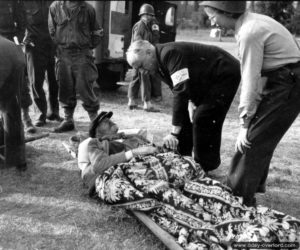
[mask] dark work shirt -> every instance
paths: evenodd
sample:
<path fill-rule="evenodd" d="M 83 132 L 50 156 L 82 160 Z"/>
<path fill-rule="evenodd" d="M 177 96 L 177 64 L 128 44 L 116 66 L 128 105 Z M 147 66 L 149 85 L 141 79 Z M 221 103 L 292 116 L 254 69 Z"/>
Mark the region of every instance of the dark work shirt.
<path fill-rule="evenodd" d="M 212 94 L 210 91 L 212 87 L 218 85 L 222 88 L 222 83 L 225 76 L 231 74 L 240 75 L 240 68 L 238 60 L 224 50 L 218 47 L 204 44 L 181 42 L 170 42 L 172 43 L 158 44 L 156 46 L 156 52 L 158 60 L 160 74 L 173 91 L 173 111 L 172 124 L 175 126 L 182 126 L 183 119 L 183 115 L 186 111 L 188 107 L 188 101 L 191 100 L 196 106 L 200 105 L 205 97 Z"/>
<path fill-rule="evenodd" d="M 49 33 L 51 37 L 55 44 L 62 48 L 69 49 L 92 49 L 96 47 L 100 42 L 101 37 L 100 34 L 100 28 L 96 18 L 95 10 L 90 4 L 83 1 L 78 1 L 78 7 L 74 10 L 68 12 L 65 1 L 56 1 L 51 4 L 49 11 L 48 22 Z"/>
<path fill-rule="evenodd" d="M 133 42 L 137 40 L 146 40 L 150 42 L 151 44 L 155 44 L 158 43 L 159 39 L 157 32 L 157 29 L 159 30 L 158 22 L 151 21 L 151 22 L 147 24 L 144 20 L 140 20 L 133 26 L 132 31 L 132 35 L 131 42 Z"/>
<path fill-rule="evenodd" d="M 24 44 L 32 42 L 36 45 L 34 46 L 45 47 L 53 44 L 49 34 L 48 25 L 48 17 L 49 7 L 52 1 L 38 0 L 40 1 L 24 1 L 24 7 L 26 15 L 26 19 L 27 23 L 25 35 L 24 40 Z"/>
<path fill-rule="evenodd" d="M 21 43 L 24 36 L 25 28 L 26 24 L 24 11 L 22 2 L 20 1 L 10 1 L 0 0 L 0 34 L 10 40 L 13 40 L 13 36 L 17 36 L 19 40 Z"/>

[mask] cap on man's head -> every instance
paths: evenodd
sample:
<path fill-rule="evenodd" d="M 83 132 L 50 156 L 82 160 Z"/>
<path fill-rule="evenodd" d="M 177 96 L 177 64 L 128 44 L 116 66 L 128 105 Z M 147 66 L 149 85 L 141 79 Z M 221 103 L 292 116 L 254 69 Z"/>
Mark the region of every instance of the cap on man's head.
<path fill-rule="evenodd" d="M 214 8 L 225 12 L 237 14 L 246 12 L 246 1 L 204 1 L 200 3 L 200 5 Z"/>
<path fill-rule="evenodd" d="M 91 122 L 89 130 L 89 136 L 93 138 L 97 137 L 96 136 L 96 130 L 97 128 L 105 118 L 111 119 L 110 118 L 112 117 L 113 113 L 114 112 L 107 112 L 103 111 Z"/>

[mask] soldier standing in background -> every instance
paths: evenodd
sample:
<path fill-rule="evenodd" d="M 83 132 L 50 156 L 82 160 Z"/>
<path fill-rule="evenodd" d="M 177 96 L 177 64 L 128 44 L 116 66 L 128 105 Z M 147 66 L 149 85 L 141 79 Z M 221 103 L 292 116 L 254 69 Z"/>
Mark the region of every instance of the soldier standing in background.
<path fill-rule="evenodd" d="M 158 43 L 159 37 L 159 28 L 158 24 L 154 20 L 155 16 L 154 9 L 152 5 L 148 4 L 143 4 L 140 9 L 139 13 L 140 19 L 132 28 L 132 34 L 131 43 L 137 40 L 146 40 L 153 44 Z M 133 79 L 130 83 L 128 89 L 128 100 L 129 98 L 128 105 L 129 109 L 133 109 L 137 108 L 136 98 L 138 98 L 138 93 L 141 85 L 141 94 L 142 100 L 144 104 L 143 109 L 149 112 L 158 112 L 159 110 L 153 108 L 151 102 L 151 77 L 148 72 L 145 71 L 139 72 L 134 69 L 134 75 Z"/>
<path fill-rule="evenodd" d="M 25 30 L 26 24 L 25 15 L 22 1 L 4 1 L 0 0 L 0 34 L 6 38 L 18 44 L 23 38 Z M 21 86 L 21 96 L 22 118 L 25 127 L 25 131 L 29 133 L 35 133 L 36 130 L 32 123 L 31 119 L 29 115 L 29 106 L 32 105 L 32 100 L 30 96 L 30 90 L 27 82 L 24 77 L 24 82 Z"/>
<path fill-rule="evenodd" d="M 83 107 L 88 113 L 91 121 L 98 115 L 99 103 L 98 99 L 95 94 L 93 88 L 93 83 L 98 79 L 98 72 L 92 54 L 92 50 L 100 43 L 102 32 L 97 21 L 94 8 L 88 3 L 84 1 L 54 1 L 49 8 L 49 13 L 48 24 L 50 35 L 52 39 L 57 47 L 56 52 L 57 57 L 56 66 L 56 76 L 59 86 L 59 100 L 64 111 L 64 119 L 60 125 L 53 130 L 58 133 L 62 132 L 74 130 L 74 123 L 73 116 L 77 101 L 76 98 L 76 92 L 83 101 Z"/>
<path fill-rule="evenodd" d="M 58 92 L 58 85 L 55 76 L 55 61 L 54 57 L 55 53 L 54 45 L 49 34 L 48 25 L 48 12 L 51 1 L 25 1 L 23 2 L 26 15 L 26 20 L 27 22 L 25 36 L 23 41 L 25 48 L 28 76 L 32 89 L 34 103 L 35 103 L 40 112 L 39 116 L 35 123 L 35 126 L 40 127 L 45 125 L 46 119 L 60 121 L 59 113 Z M 49 93 L 49 112 L 47 116 L 47 102 L 43 86 L 45 78 L 45 72 L 47 72 L 48 87 Z"/>

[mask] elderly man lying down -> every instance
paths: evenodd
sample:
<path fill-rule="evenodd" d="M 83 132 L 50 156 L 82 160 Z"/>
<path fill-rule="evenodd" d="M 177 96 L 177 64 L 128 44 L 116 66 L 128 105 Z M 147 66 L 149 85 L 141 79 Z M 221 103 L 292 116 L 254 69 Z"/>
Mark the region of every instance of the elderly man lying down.
<path fill-rule="evenodd" d="M 143 211 L 162 228 L 174 236 L 184 249 L 227 249 L 232 242 L 271 242 L 275 243 L 284 242 L 300 242 L 300 220 L 293 217 L 262 206 L 250 207 L 244 206 L 241 198 L 233 195 L 230 189 L 219 182 L 208 177 L 197 163 L 190 157 L 182 156 L 172 152 L 166 152 L 152 144 L 144 137 L 138 134 L 134 135 L 127 135 L 118 132 L 118 126 L 110 120 L 113 112 L 103 112 L 92 122 L 89 133 L 90 137 L 82 142 L 79 146 L 78 157 L 78 164 L 81 170 L 84 183 L 88 185 L 92 197 L 100 199 L 108 204 L 121 207 L 126 209 Z"/>

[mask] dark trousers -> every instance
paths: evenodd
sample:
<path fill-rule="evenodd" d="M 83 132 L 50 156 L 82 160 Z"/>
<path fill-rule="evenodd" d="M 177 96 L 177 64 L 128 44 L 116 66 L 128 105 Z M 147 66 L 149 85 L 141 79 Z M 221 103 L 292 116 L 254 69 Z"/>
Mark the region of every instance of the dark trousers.
<path fill-rule="evenodd" d="M 93 87 L 94 82 L 98 79 L 98 72 L 92 56 L 90 51 L 69 50 L 65 49 L 60 49 L 56 52 L 58 57 L 56 63 L 56 78 L 58 82 L 59 86 L 59 99 L 62 108 L 70 110 L 74 110 L 77 102 L 76 95 L 77 93 L 82 100 L 84 109 L 89 112 L 97 112 L 99 108 L 99 102 L 97 97 L 94 92 Z"/>
<path fill-rule="evenodd" d="M 141 88 L 141 97 L 143 102 L 147 102 L 151 100 L 151 78 L 150 74 L 143 72 L 138 71 L 134 69 L 135 74 L 134 75 L 133 79 L 130 83 L 128 89 L 128 98 L 136 100 L 137 98 L 138 100 L 138 96 L 140 88 Z"/>
<path fill-rule="evenodd" d="M 216 169 L 220 164 L 220 152 L 222 132 L 222 127 L 227 113 L 238 88 L 240 80 L 240 75 L 232 73 L 223 76 L 222 80 L 216 85 L 212 86 L 208 94 L 200 104 L 196 108 L 193 119 L 193 125 L 190 121 L 188 111 L 185 112 L 183 125 L 179 137 L 179 153 L 185 155 L 191 155 L 192 149 L 193 149 L 195 161 L 200 164 L 204 171 L 210 171 Z"/>
<path fill-rule="evenodd" d="M 5 136 L 6 153 L 5 157 L 7 166 L 16 166 L 21 165 L 26 163 L 24 132 L 21 116 L 21 109 L 20 96 L 21 86 L 24 82 L 24 65 L 22 65 L 13 72 L 10 77 L 0 90 L 0 109 L 3 120 L 3 125 Z M 9 96 L 9 98 L 6 97 Z"/>
<path fill-rule="evenodd" d="M 58 93 L 58 85 L 55 76 L 55 62 L 53 50 L 51 46 L 44 48 L 26 46 L 26 56 L 28 76 L 32 89 L 34 103 L 38 108 L 43 118 L 46 118 L 47 110 L 47 102 L 45 92 L 43 88 L 45 77 L 45 72 L 47 72 L 48 87 L 49 93 L 48 104 L 49 102 L 49 114 L 59 114 Z"/>
<path fill-rule="evenodd" d="M 32 99 L 30 94 L 30 90 L 28 77 L 26 68 L 24 69 L 24 73 L 23 82 L 21 84 L 20 89 L 21 107 L 22 109 L 26 109 L 33 104 L 32 103 Z"/>
<path fill-rule="evenodd" d="M 264 184 L 267 178 L 270 164 L 275 148 L 298 115 L 300 110 L 300 63 L 297 68 L 291 69 L 284 67 L 275 71 L 265 74 L 268 78 L 264 92 L 263 98 L 254 117 L 251 121 L 248 131 L 248 138 L 251 142 L 251 148 L 246 150 L 244 154 L 237 152 L 234 156 L 231 163 L 231 168 L 228 175 L 228 185 L 232 188 L 235 195 L 242 196 L 246 205 L 252 205 L 254 202 L 254 196 L 260 185 Z"/>
<path fill-rule="evenodd" d="M 151 81 L 151 97 L 162 97 L 162 86 L 161 79 L 157 77 L 154 75 L 150 75 Z"/>

